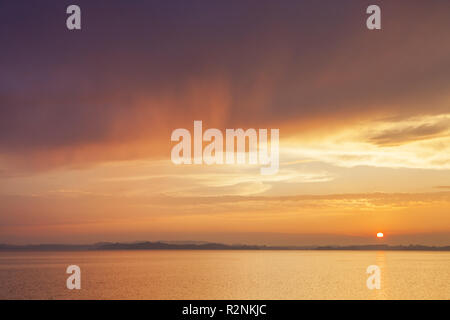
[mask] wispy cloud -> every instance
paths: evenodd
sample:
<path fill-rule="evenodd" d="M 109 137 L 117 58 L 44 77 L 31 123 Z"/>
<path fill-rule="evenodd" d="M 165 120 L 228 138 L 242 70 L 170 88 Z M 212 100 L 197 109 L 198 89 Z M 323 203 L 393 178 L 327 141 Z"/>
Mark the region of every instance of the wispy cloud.
<path fill-rule="evenodd" d="M 362 123 L 352 125 L 314 140 L 310 137 L 307 141 L 297 140 L 290 140 L 286 151 L 293 156 L 303 157 L 346 167 L 365 166 L 399 168 L 450 169 L 450 114 L 441 115 L 417 117 L 413 118 L 399 119 L 395 121 L 366 121 Z"/>
<path fill-rule="evenodd" d="M 369 136 L 368 141 L 381 146 L 396 146 L 420 140 L 426 140 L 441 137 L 446 137 L 450 136 L 450 115 L 442 115 L 440 116 L 435 116 L 410 119 L 388 123 L 385 123 L 385 128 L 380 130 Z"/>

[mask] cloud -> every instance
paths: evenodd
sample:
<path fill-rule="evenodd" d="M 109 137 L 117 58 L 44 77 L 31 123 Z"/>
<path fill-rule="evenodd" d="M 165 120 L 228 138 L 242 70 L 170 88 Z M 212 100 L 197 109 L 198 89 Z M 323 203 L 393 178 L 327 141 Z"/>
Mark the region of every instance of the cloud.
<path fill-rule="evenodd" d="M 284 144 L 284 151 L 291 158 L 300 157 L 344 167 L 367 166 L 375 167 L 396 168 L 439 169 L 445 170 L 450 168 L 450 114 L 439 114 L 438 115 L 409 117 L 404 118 L 398 117 L 391 119 L 362 121 L 335 130 L 329 133 L 321 133 L 316 137 L 310 135 L 305 138 L 300 136 L 296 139 L 288 139 Z"/>
<path fill-rule="evenodd" d="M 448 107 L 450 41 L 441 41 L 449 36 L 448 5 L 444 2 L 425 8 L 417 1 L 411 1 L 406 5 L 399 3 L 386 3 L 383 8 L 394 18 L 385 20 L 382 33 L 367 32 L 361 20 L 365 7 L 358 0 L 342 5 L 332 1 L 317 3 L 290 2 L 283 6 L 267 1 L 244 1 L 234 4 L 221 4 L 204 1 L 198 6 L 187 6 L 182 2 L 173 3 L 137 1 L 124 10 L 119 3 L 81 1 L 79 5 L 97 19 L 90 19 L 81 34 L 69 34 L 52 19 L 42 19 L 33 8 L 11 2 L 0 14 L 1 25 L 8 25 L 8 34 L 0 34 L 0 39 L 9 46 L 0 52 L 2 76 L 0 83 L 0 144 L 1 162 L 9 171 L 24 169 L 35 171 L 66 166 L 80 166 L 109 161 L 167 157 L 170 149 L 169 139 L 171 130 L 182 127 L 190 128 L 194 120 L 203 120 L 206 126 L 219 128 L 254 127 L 259 128 L 278 127 L 284 137 L 318 127 L 327 128 L 377 116 L 408 116 L 426 113 L 442 114 Z M 404 128 L 401 132 L 385 131 L 368 136 L 377 145 L 389 145 L 425 138 L 441 132 L 442 126 L 424 124 L 418 127 Z M 43 3 L 47 15 L 59 15 L 64 4 L 55 6 Z M 13 19 L 16 12 L 30 25 L 41 28 L 23 27 L 23 22 Z M 414 18 L 420 14 L 421 24 Z"/>
<path fill-rule="evenodd" d="M 240 196 L 225 195 L 217 196 L 186 196 L 180 197 L 164 196 L 160 196 L 153 199 L 152 203 L 170 204 L 178 206 L 182 206 L 196 204 L 214 206 L 226 204 L 234 204 L 238 205 L 239 203 L 254 204 L 262 203 L 267 208 L 272 208 L 288 206 L 294 208 L 299 206 L 302 208 L 350 208 L 360 210 L 373 209 L 382 207 L 399 208 L 435 203 L 450 203 L 450 192 L 409 193 L 379 193 L 330 194 L 322 195 L 305 195 L 283 196 L 260 196 L 256 195 Z"/>
<path fill-rule="evenodd" d="M 416 125 L 412 125 L 401 128 L 391 128 L 375 134 L 369 137 L 369 142 L 382 146 L 394 146 L 403 144 L 414 141 L 431 139 L 435 137 L 450 136 L 450 117 L 446 116 L 442 119 L 439 119 L 433 123 L 421 123 Z M 400 127 L 401 123 L 402 122 L 395 124 Z"/>

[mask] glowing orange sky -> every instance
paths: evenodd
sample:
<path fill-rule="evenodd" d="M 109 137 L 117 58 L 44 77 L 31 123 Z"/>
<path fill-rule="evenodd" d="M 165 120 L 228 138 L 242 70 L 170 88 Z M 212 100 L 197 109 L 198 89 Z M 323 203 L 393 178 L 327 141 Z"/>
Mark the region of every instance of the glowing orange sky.
<path fill-rule="evenodd" d="M 450 37 L 449 2 L 440 2 L 426 8 L 417 1 L 384 4 L 383 31 L 369 32 L 363 22 L 364 5 L 355 0 L 341 6 L 331 1 L 325 4 L 293 2 L 284 7 L 263 0 L 256 9 L 249 1 L 227 6 L 211 3 L 199 8 L 184 8 L 181 12 L 164 3 L 138 4 L 125 12 L 114 3 L 106 12 L 98 4 L 80 3 L 94 17 L 82 33 L 70 34 L 55 27 L 53 20 L 39 18 L 32 9 L 9 3 L 0 13 L 1 29 L 9 32 L 0 34 L 0 41 L 10 44 L 0 55 L 0 242 L 67 242 L 155 240 L 164 239 L 295 244 L 366 242 L 382 229 L 389 241 L 407 243 L 450 244 Z M 170 162 L 170 133 L 177 128 L 193 129 L 193 120 L 202 120 L 205 128 L 280 128 L 280 170 L 275 176 L 260 176 L 259 166 L 241 165 L 205 166 L 176 166 Z M 42 26 L 38 28 L 18 28 L 23 21 Z M 24 15 L 20 22 L 11 18 L 16 11 Z M 141 12 L 149 12 L 147 20 Z"/>

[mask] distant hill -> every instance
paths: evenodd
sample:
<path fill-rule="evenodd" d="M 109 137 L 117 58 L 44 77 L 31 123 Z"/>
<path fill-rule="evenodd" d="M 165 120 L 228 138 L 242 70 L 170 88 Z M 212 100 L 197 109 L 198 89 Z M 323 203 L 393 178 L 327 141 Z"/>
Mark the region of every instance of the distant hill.
<path fill-rule="evenodd" d="M 122 243 L 110 243 L 106 242 L 86 245 L 67 244 L 50 244 L 28 245 L 16 245 L 0 244 L 0 251 L 74 251 L 97 250 L 377 250 L 406 251 L 450 251 L 450 246 L 434 246 L 412 245 L 405 246 L 403 245 L 393 246 L 381 244 L 379 245 L 363 245 L 341 246 L 310 246 L 306 247 L 296 246 L 268 246 L 246 245 L 231 245 L 216 243 L 178 243 L 154 242 L 142 241 L 144 242 Z"/>
<path fill-rule="evenodd" d="M 203 243 L 199 244 L 189 243 L 185 244 L 177 243 L 153 242 L 143 242 L 139 243 L 111 243 L 102 245 L 95 248 L 102 250 L 257 250 L 265 247 L 258 246 L 240 245 L 230 245 L 214 243 Z"/>

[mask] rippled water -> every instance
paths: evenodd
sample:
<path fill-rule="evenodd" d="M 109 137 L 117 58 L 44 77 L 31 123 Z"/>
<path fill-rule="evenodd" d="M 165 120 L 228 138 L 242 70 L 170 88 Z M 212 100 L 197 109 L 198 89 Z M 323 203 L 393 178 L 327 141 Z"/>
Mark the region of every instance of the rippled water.
<path fill-rule="evenodd" d="M 6 299 L 450 299 L 450 252 L 356 251 L 91 251 L 87 252 L 0 252 L 0 299 Z M 66 267 L 73 264 L 81 267 L 81 290 L 67 290 L 66 285 Z M 381 268 L 381 290 L 369 290 L 366 285 L 366 267 L 375 264 Z"/>

